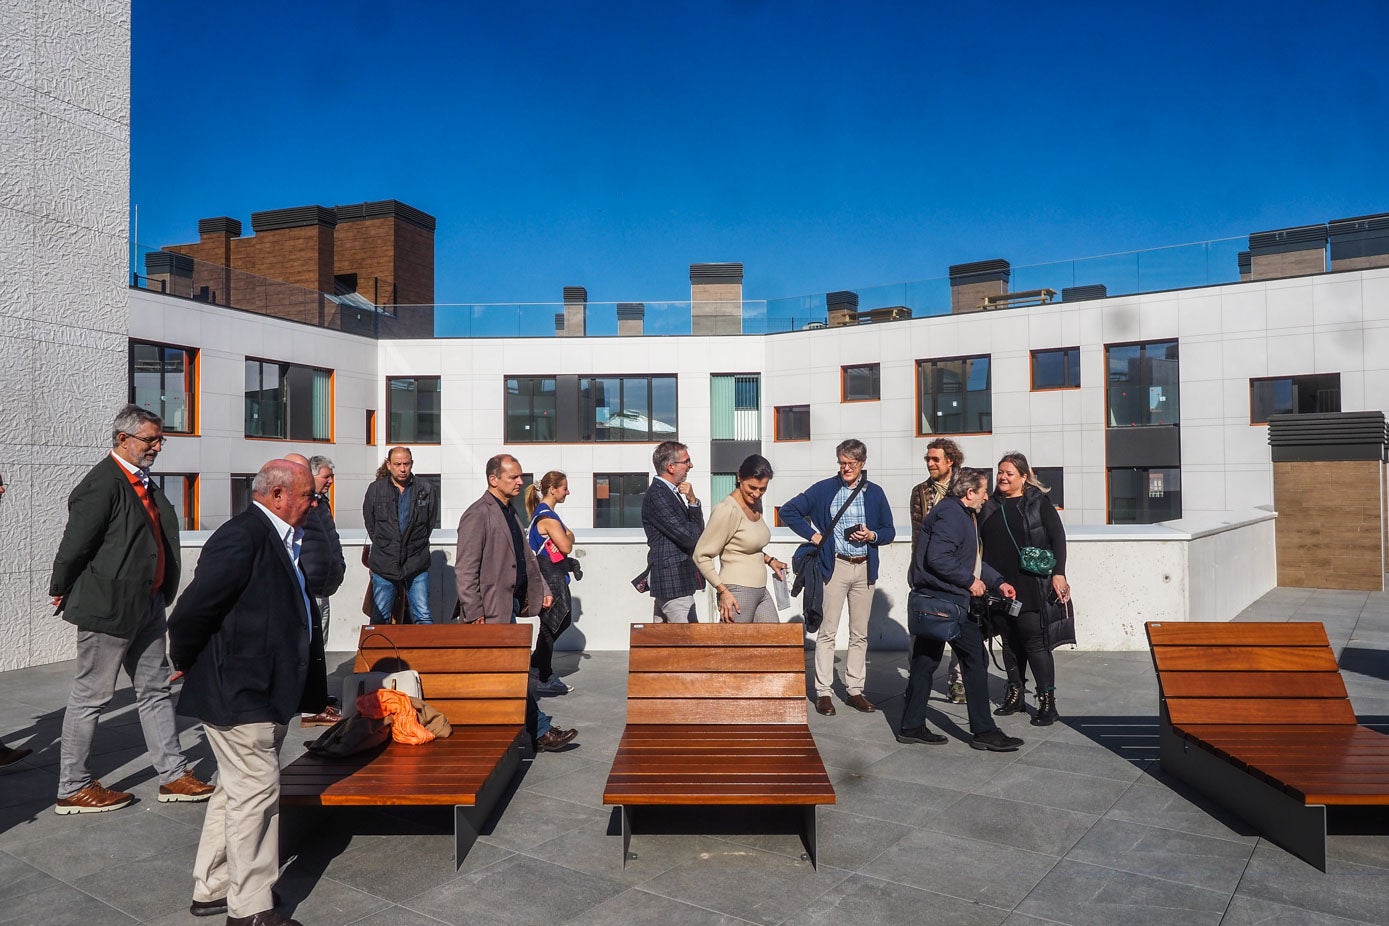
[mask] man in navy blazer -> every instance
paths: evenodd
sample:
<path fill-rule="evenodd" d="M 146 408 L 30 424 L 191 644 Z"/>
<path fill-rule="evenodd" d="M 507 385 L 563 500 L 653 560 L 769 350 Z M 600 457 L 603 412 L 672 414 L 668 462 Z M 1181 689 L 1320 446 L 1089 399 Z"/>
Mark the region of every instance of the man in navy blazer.
<path fill-rule="evenodd" d="M 208 806 L 195 863 L 192 914 L 201 915 L 227 914 L 227 926 L 293 926 L 296 922 L 275 910 L 272 889 L 278 877 L 279 752 L 289 720 L 302 712 L 319 713 L 326 704 L 326 667 L 319 619 L 298 564 L 304 524 L 313 502 L 313 480 L 307 467 L 282 459 L 264 465 L 252 483 L 253 506 L 219 528 L 205 544 L 192 582 L 180 598 L 169 621 L 170 656 L 177 673 L 185 676 L 178 712 L 199 718 L 219 766 L 217 787 Z"/>
<path fill-rule="evenodd" d="M 697 622 L 694 593 L 701 587 L 701 578 L 693 560 L 694 548 L 704 528 L 704 519 L 701 506 L 687 477 L 693 466 L 687 445 L 674 441 L 664 441 L 652 453 L 656 476 L 643 497 L 641 517 L 648 544 L 648 581 L 654 601 L 653 616 L 656 621 L 685 623 Z"/>
<path fill-rule="evenodd" d="M 864 469 L 868 453 L 863 441 L 848 438 L 836 447 L 839 474 L 816 483 L 780 507 L 782 522 L 811 543 L 820 544 L 821 573 L 824 577 L 823 620 L 816 639 L 815 674 L 817 712 L 824 715 L 836 714 L 831 696 L 836 638 L 843 607 L 847 600 L 849 613 L 849 641 L 844 677 L 848 705 L 867 714 L 876 708 L 862 693 L 865 680 L 868 624 L 879 565 L 878 546 L 892 542 L 895 537 L 891 508 L 881 487 L 868 481 Z M 835 516 L 848 503 L 831 536 L 825 537 Z M 856 496 L 853 490 L 862 480 L 863 488 Z"/>

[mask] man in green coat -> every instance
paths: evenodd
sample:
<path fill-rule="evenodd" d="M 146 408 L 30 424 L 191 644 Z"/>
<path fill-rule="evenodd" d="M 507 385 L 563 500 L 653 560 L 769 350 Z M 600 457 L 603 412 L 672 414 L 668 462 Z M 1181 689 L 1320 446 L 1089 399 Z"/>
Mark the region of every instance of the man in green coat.
<path fill-rule="evenodd" d="M 179 583 L 180 557 L 178 516 L 148 473 L 164 442 L 161 417 L 130 403 L 120 410 L 113 424 L 111 453 L 94 467 L 68 497 L 69 518 L 54 563 L 49 592 L 58 611 L 77 628 L 77 673 L 64 716 L 56 812 L 62 814 L 102 812 L 124 807 L 134 799 L 132 794 L 106 789 L 91 774 L 88 761 L 99 714 L 113 697 L 118 671 L 124 667 L 133 684 L 143 735 L 161 782 L 158 801 L 208 801 L 214 788 L 194 776 L 181 752 L 170 690 L 171 671 L 166 655 L 166 607 L 173 602 Z"/>

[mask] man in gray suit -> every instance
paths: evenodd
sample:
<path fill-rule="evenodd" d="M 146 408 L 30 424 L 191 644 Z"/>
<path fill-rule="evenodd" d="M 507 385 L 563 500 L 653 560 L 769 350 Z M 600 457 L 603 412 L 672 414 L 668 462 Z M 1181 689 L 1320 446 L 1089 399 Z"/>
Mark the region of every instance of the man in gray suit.
<path fill-rule="evenodd" d="M 462 514 L 459 524 L 455 567 L 460 618 L 463 623 L 513 623 L 517 616 L 535 616 L 552 602 L 551 594 L 523 532 L 512 503 L 521 492 L 523 481 L 520 463 L 508 454 L 491 457 L 486 465 L 487 491 Z M 576 738 L 577 730 L 556 728 L 548 715 L 540 711 L 534 695 L 528 691 L 526 711 L 528 728 L 539 751 L 557 751 Z"/>
<path fill-rule="evenodd" d="M 49 592 L 54 606 L 77 630 L 77 671 L 63 721 L 56 813 L 63 814 L 104 812 L 124 807 L 134 799 L 131 794 L 105 788 L 92 776 L 88 762 L 99 716 L 114 694 L 118 673 L 123 667 L 133 682 L 143 736 L 161 781 L 158 801 L 208 801 L 214 788 L 193 775 L 180 749 L 170 690 L 170 668 L 165 654 L 166 608 L 174 599 L 180 576 L 179 523 L 171 504 L 148 474 L 164 443 L 161 417 L 132 403 L 119 410 L 112 427 L 112 450 L 90 470 L 68 498 L 69 517 L 53 566 Z"/>

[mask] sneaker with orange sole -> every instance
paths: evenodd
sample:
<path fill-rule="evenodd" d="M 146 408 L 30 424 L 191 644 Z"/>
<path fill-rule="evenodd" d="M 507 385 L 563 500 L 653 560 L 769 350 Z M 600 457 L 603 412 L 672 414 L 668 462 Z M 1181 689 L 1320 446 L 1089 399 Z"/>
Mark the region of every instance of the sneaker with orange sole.
<path fill-rule="evenodd" d="M 209 800 L 215 788 L 199 779 L 190 771 L 186 771 L 180 778 L 168 784 L 160 786 L 158 796 L 159 802 L 200 802 Z"/>
<path fill-rule="evenodd" d="M 131 794 L 108 789 L 102 786 L 99 781 L 94 781 L 68 798 L 59 798 L 55 805 L 55 812 L 60 815 L 103 812 L 119 809 L 131 803 L 135 797 Z"/>

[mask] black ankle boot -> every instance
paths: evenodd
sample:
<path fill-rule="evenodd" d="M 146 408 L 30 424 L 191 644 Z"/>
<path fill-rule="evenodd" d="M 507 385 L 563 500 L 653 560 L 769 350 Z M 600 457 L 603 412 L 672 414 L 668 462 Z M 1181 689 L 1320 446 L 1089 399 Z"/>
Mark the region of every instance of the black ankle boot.
<path fill-rule="evenodd" d="M 997 716 L 1005 716 L 1015 714 L 1025 710 L 1023 688 L 1009 683 L 1003 703 L 992 713 Z"/>
<path fill-rule="evenodd" d="M 1059 715 L 1056 709 L 1055 700 L 1055 692 L 1054 688 L 1038 694 L 1038 709 L 1036 715 L 1031 721 L 1031 725 L 1038 726 L 1044 726 L 1051 725 L 1059 719 Z"/>

